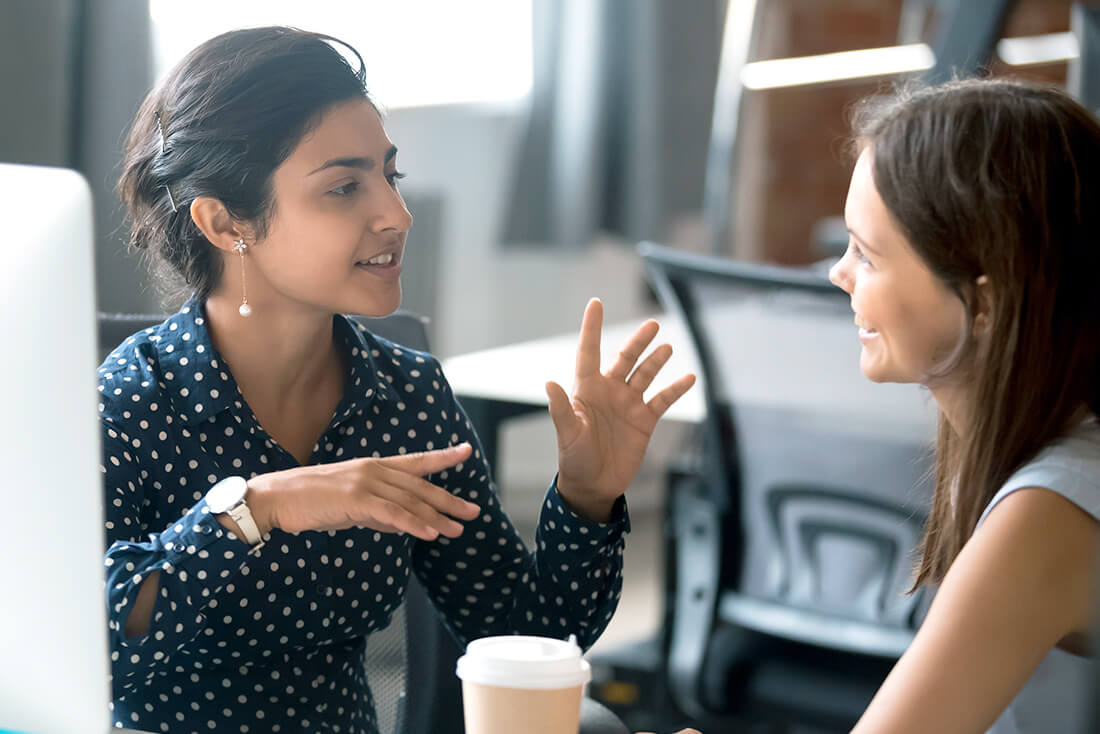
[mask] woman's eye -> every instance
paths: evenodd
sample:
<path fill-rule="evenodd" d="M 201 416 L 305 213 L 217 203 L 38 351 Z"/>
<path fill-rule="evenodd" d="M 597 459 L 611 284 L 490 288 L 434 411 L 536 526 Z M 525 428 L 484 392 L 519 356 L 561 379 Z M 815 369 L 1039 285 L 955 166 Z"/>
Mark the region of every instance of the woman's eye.
<path fill-rule="evenodd" d="M 398 181 L 406 177 L 405 173 L 395 171 L 386 175 L 387 180 L 391 186 L 396 186 L 397 182 Z"/>
<path fill-rule="evenodd" d="M 869 265 L 870 261 L 855 242 L 850 243 L 851 248 L 858 261 Z"/>
<path fill-rule="evenodd" d="M 355 181 L 351 181 L 335 188 L 328 192 L 338 196 L 348 196 L 355 192 L 359 188 L 359 183 Z"/>

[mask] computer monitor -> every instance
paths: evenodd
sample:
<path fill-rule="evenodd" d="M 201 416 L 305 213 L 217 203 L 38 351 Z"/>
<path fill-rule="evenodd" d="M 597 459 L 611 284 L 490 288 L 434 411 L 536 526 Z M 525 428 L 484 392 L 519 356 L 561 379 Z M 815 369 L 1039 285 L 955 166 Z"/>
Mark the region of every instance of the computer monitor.
<path fill-rule="evenodd" d="M 96 410 L 96 327 L 93 276 L 92 196 L 81 175 L 66 169 L 0 164 L 0 349 L 0 473 L 0 730 L 53 734 L 104 734 L 110 730 L 107 627 L 102 558 L 104 540 L 99 432 Z"/>

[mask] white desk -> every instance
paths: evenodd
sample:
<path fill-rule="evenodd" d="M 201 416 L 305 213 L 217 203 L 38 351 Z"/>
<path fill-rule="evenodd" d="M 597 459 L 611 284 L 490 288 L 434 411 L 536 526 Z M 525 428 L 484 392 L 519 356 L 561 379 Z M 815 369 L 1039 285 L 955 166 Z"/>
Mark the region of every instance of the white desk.
<path fill-rule="evenodd" d="M 886 435 L 905 440 L 928 440 L 935 434 L 936 408 L 928 392 L 915 385 L 873 384 L 859 372 L 860 343 L 850 313 L 807 314 L 803 310 L 744 300 L 714 308 L 704 319 L 710 334 L 719 335 L 708 347 L 717 373 L 730 376 L 728 382 L 715 386 L 715 392 L 737 404 L 798 412 L 801 420 L 845 425 L 845 431 L 879 437 Z M 566 334 L 460 355 L 442 361 L 445 374 L 478 431 L 489 461 L 496 465 L 499 426 L 507 419 L 542 409 L 547 405 L 543 384 L 554 379 L 568 391 L 572 387 L 578 334 Z M 670 408 L 663 419 L 699 423 L 707 412 L 699 360 L 687 327 L 673 315 L 656 316 L 662 327 L 652 346 L 667 342 L 673 346 L 673 355 L 648 393 L 647 398 L 688 371 L 697 374 L 701 381 Z M 602 367 L 609 366 L 628 337 L 644 319 L 605 326 L 601 343 Z"/>
<path fill-rule="evenodd" d="M 453 357 L 442 361 L 444 373 L 478 432 L 486 458 L 499 476 L 498 448 L 500 428 L 508 419 L 546 409 L 548 403 L 544 387 L 546 381 L 555 380 L 569 393 L 573 387 L 578 332 L 487 349 Z M 682 375 L 690 372 L 699 375 L 699 366 L 691 339 L 684 325 L 672 317 L 660 314 L 661 329 L 647 353 L 664 342 L 673 346 L 673 355 L 645 395 L 650 397 Z M 697 384 L 667 410 L 663 420 L 701 423 L 705 414 L 705 402 L 702 389 Z M 627 323 L 605 324 L 601 344 L 601 366 L 604 370 L 613 363 L 621 347 L 645 318 Z"/>
<path fill-rule="evenodd" d="M 456 393 L 465 402 L 470 398 L 541 407 L 548 405 L 544 385 L 547 380 L 557 381 L 569 392 L 573 384 L 576 352 L 579 336 L 578 332 L 518 343 L 452 357 L 443 361 L 444 372 Z M 673 355 L 647 393 L 650 397 L 682 375 L 691 372 L 698 374 L 699 366 L 693 345 L 685 327 L 678 319 L 662 314 L 655 317 L 662 327 L 647 353 L 660 344 L 669 343 L 673 348 Z M 613 363 L 620 349 L 645 318 L 633 322 L 605 325 L 601 342 L 601 365 L 604 370 Z M 702 421 L 705 409 L 702 391 L 693 388 L 670 408 L 665 417 L 671 420 L 693 422 Z"/>

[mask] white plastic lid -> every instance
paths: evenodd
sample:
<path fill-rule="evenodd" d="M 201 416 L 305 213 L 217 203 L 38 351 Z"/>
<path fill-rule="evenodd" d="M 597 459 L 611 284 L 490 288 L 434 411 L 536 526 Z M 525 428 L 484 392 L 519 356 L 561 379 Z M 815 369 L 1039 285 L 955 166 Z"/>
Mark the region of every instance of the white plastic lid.
<path fill-rule="evenodd" d="M 590 664 L 583 659 L 575 637 L 571 635 L 568 641 L 532 636 L 499 636 L 482 638 L 469 643 L 465 653 L 457 662 L 457 676 L 464 681 L 491 686 L 528 689 L 557 689 L 586 684 L 591 678 Z"/>

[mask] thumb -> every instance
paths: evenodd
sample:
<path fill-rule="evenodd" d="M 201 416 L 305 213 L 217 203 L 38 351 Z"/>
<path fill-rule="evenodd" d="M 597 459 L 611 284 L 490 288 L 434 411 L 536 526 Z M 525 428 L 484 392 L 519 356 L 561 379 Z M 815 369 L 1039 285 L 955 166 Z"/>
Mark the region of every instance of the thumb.
<path fill-rule="evenodd" d="M 408 454 L 383 458 L 379 461 L 387 466 L 410 474 L 422 476 L 439 472 L 464 461 L 472 454 L 472 446 L 468 441 L 443 449 Z"/>
<path fill-rule="evenodd" d="M 545 386 L 548 402 L 549 413 L 555 428 L 559 448 L 569 445 L 573 441 L 580 430 L 580 421 L 573 410 L 572 403 L 562 387 L 557 382 L 549 381 Z"/>

